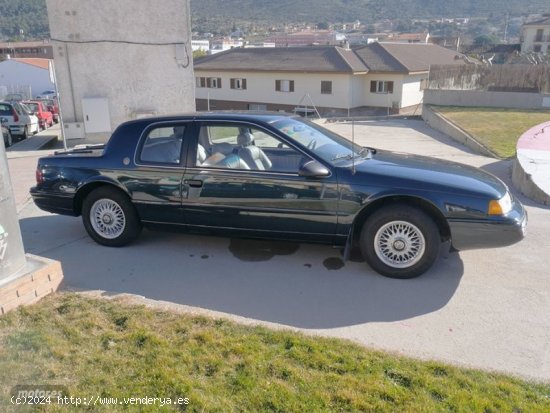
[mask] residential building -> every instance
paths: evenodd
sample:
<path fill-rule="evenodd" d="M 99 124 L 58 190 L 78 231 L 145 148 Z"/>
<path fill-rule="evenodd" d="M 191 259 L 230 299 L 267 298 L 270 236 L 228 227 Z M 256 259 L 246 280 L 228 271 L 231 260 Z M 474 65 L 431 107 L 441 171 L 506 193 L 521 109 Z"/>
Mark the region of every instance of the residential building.
<path fill-rule="evenodd" d="M 523 25 L 521 43 L 521 52 L 526 53 L 530 52 L 546 54 L 550 54 L 550 14 L 544 14 L 542 18 L 528 22 Z"/>
<path fill-rule="evenodd" d="M 430 38 L 430 34 L 425 32 L 420 33 L 399 33 L 391 34 L 385 39 L 390 42 L 411 43 L 428 43 Z"/>
<path fill-rule="evenodd" d="M 49 69 L 50 59 L 28 58 L 22 58 L 20 59 L 10 59 L 0 62 L 0 100 L 6 95 L 10 93 L 20 93 L 26 98 L 31 98 L 36 96 L 47 90 L 55 90 L 54 85 L 51 79 Z"/>
<path fill-rule="evenodd" d="M 235 49 L 222 53 L 197 59 L 195 65 L 197 109 L 202 110 L 276 110 L 293 111 L 297 108 L 314 105 L 325 115 L 340 114 L 363 108 L 383 108 L 396 112 L 413 107 L 421 102 L 424 88 L 431 64 L 465 64 L 463 56 L 450 50 L 431 44 L 373 43 L 356 49 L 331 46 Z"/>
<path fill-rule="evenodd" d="M 205 40 L 193 39 L 191 42 L 191 44 L 193 52 L 197 51 L 201 50 L 199 51 L 209 52 L 210 48 L 210 42 L 209 40 Z"/>
<path fill-rule="evenodd" d="M 222 39 L 213 40 L 211 44 L 210 54 L 215 54 L 236 48 L 241 48 L 244 44 L 243 40 L 236 40 L 229 38 L 224 38 Z"/>
<path fill-rule="evenodd" d="M 286 33 L 274 35 L 267 37 L 266 42 L 275 43 L 277 47 L 293 47 L 317 45 L 337 45 L 346 39 L 345 35 L 329 30 L 315 30 L 313 31 L 303 31 L 295 33 Z"/>
<path fill-rule="evenodd" d="M 9 58 L 32 58 L 53 59 L 53 49 L 51 44 L 47 41 L 36 41 L 32 42 L 0 42 L 0 61 Z"/>

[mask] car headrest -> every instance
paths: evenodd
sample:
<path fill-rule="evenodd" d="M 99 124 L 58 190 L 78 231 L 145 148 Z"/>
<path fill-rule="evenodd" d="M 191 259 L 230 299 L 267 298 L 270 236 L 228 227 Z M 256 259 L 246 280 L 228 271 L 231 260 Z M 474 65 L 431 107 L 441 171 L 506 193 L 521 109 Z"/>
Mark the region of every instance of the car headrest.
<path fill-rule="evenodd" d="M 238 145 L 244 147 L 252 145 L 254 142 L 254 136 L 249 132 L 243 132 L 238 135 L 237 142 Z"/>

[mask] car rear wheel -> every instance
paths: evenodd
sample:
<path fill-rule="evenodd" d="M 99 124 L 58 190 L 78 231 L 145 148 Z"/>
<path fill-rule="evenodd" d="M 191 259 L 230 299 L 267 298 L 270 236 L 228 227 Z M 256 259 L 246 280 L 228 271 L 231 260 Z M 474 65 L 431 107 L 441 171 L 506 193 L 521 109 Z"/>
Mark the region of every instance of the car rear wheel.
<path fill-rule="evenodd" d="M 427 271 L 433 264 L 438 256 L 440 243 L 439 231 L 433 219 L 420 209 L 405 204 L 396 204 L 381 209 L 374 213 L 365 223 L 361 232 L 360 245 L 363 256 L 369 265 L 377 272 L 387 277 L 404 279 L 417 277 Z"/>
<path fill-rule="evenodd" d="M 5 147 L 6 148 L 10 147 L 13 143 L 13 139 L 10 131 L 8 129 L 4 135 L 4 139 Z"/>
<path fill-rule="evenodd" d="M 28 126 L 25 126 L 24 129 L 22 137 L 22 139 L 27 139 L 29 137 Z"/>
<path fill-rule="evenodd" d="M 82 217 L 85 228 L 92 239 L 102 245 L 113 247 L 120 247 L 128 244 L 137 238 L 141 230 L 141 223 L 133 205 L 128 197 L 118 189 L 110 187 L 100 187 L 89 194 L 84 200 L 82 208 Z"/>

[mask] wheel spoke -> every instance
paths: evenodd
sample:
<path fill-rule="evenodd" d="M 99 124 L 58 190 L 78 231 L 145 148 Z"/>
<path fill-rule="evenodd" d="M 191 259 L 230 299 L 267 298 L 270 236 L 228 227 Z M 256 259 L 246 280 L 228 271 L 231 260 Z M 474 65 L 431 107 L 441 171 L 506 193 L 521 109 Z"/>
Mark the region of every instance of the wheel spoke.
<path fill-rule="evenodd" d="M 374 242 L 375 251 L 378 257 L 387 265 L 394 268 L 407 268 L 412 266 L 422 259 L 425 251 L 425 239 L 420 229 L 410 222 L 402 221 L 392 221 L 382 226 L 375 235 Z"/>
<path fill-rule="evenodd" d="M 108 239 L 114 239 L 118 237 L 123 233 L 126 226 L 126 220 L 124 212 L 121 206 L 115 201 L 111 199 L 100 199 L 93 204 L 90 213 L 90 221 L 95 232 L 102 237 Z"/>

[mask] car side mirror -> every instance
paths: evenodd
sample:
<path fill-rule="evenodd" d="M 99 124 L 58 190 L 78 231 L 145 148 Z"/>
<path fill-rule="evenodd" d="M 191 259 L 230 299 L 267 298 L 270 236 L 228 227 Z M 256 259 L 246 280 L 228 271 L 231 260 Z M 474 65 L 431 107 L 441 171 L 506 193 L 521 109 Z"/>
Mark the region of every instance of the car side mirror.
<path fill-rule="evenodd" d="M 302 165 L 299 171 L 299 176 L 310 178 L 322 178 L 330 176 L 330 171 L 323 165 L 319 162 L 314 160 L 310 160 Z"/>

